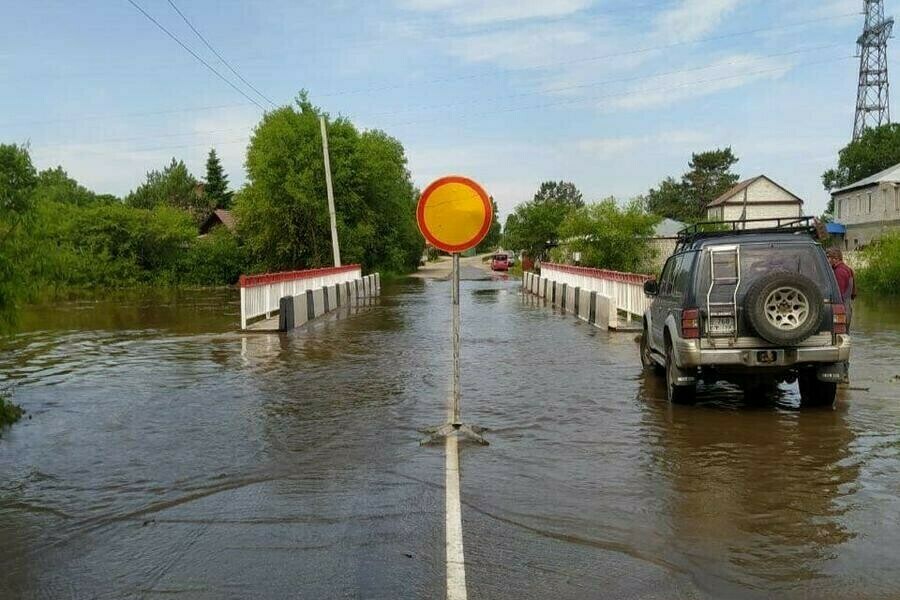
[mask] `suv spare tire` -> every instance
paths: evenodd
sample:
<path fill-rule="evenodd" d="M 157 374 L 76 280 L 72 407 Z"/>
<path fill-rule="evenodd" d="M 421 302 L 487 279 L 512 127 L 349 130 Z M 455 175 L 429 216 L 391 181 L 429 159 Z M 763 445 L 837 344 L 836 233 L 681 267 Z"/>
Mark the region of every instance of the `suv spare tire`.
<path fill-rule="evenodd" d="M 813 280 L 799 273 L 783 271 L 775 271 L 761 277 L 752 284 L 744 299 L 744 309 L 751 325 L 758 335 L 769 342 L 778 345 L 796 345 L 809 337 L 818 330 L 822 320 L 823 304 L 822 292 Z"/>

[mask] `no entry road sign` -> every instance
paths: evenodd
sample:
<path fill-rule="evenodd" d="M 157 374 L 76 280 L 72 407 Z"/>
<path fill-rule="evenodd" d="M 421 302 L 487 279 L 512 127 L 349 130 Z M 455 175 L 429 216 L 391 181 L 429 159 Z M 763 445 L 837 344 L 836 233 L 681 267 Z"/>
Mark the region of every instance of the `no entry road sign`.
<path fill-rule="evenodd" d="M 419 228 L 426 240 L 437 248 L 449 253 L 460 253 L 477 246 L 489 231 L 493 215 L 492 204 L 487 194 L 481 186 L 473 180 L 460 176 L 447 176 L 436 180 L 427 187 L 420 197 L 417 208 L 417 220 Z"/>

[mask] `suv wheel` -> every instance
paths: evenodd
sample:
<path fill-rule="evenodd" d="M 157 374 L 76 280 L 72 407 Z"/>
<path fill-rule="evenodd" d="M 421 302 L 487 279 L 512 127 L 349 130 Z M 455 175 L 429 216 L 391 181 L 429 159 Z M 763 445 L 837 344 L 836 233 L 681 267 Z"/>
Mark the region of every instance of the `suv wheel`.
<path fill-rule="evenodd" d="M 818 380 L 815 370 L 811 369 L 807 369 L 798 374 L 798 383 L 802 406 L 833 406 L 836 396 L 837 384 L 830 382 L 822 382 Z"/>
<path fill-rule="evenodd" d="M 656 373 L 661 372 L 661 369 L 657 362 L 652 357 L 652 352 L 649 343 L 649 337 L 647 329 L 645 327 L 642 332 L 640 339 L 640 356 L 642 367 L 646 370 L 651 370 Z"/>
<path fill-rule="evenodd" d="M 670 402 L 676 404 L 690 404 L 694 402 L 696 398 L 696 383 L 692 383 L 687 385 L 676 385 L 677 379 L 683 372 L 676 366 L 671 346 L 667 344 L 666 353 L 666 366 L 665 371 L 666 381 L 667 397 Z"/>

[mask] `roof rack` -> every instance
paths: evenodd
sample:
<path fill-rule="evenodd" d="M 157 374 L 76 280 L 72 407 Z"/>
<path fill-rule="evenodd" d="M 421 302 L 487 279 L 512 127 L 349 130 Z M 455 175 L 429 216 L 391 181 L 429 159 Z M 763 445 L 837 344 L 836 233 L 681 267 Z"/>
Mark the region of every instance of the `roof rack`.
<path fill-rule="evenodd" d="M 704 239 L 714 237 L 748 234 L 773 233 L 805 233 L 816 239 L 821 238 L 820 223 L 816 217 L 810 216 L 803 217 L 751 219 L 710 221 L 699 222 L 685 228 L 678 232 L 676 247 L 676 252 L 683 250 L 699 239 Z M 765 223 L 770 224 L 774 222 L 775 226 L 752 227 L 752 224 Z"/>

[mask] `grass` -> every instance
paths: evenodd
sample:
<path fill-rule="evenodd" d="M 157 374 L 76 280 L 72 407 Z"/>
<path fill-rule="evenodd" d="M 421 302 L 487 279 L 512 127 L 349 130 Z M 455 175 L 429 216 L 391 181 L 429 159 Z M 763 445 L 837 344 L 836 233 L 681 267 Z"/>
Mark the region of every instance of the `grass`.
<path fill-rule="evenodd" d="M 24 413 L 23 409 L 2 396 L 0 396 L 0 427 L 12 424 L 20 420 Z"/>
<path fill-rule="evenodd" d="M 900 233 L 894 233 L 884 237 L 880 240 L 863 251 L 863 255 L 866 260 L 866 266 L 859 271 L 859 286 L 863 291 L 887 295 L 895 295 L 900 294 Z"/>

